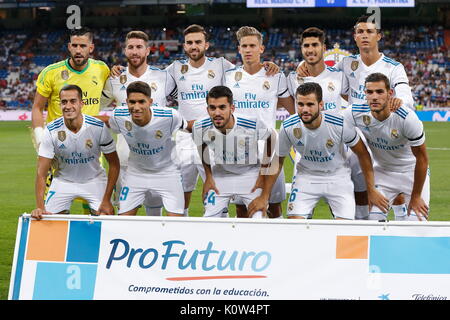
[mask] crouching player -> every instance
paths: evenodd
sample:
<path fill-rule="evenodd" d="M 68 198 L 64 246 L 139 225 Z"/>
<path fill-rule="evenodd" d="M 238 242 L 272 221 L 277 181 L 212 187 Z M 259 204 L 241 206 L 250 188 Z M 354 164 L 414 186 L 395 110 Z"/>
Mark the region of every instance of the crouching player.
<path fill-rule="evenodd" d="M 248 208 L 253 200 L 261 194 L 264 178 L 260 171 L 262 165 L 269 163 L 271 154 L 272 136 L 273 131 L 266 127 L 259 119 L 238 116 L 234 115 L 233 95 L 230 89 L 224 86 L 216 86 L 211 89 L 207 96 L 207 109 L 209 117 L 195 121 L 192 132 L 193 138 L 199 150 L 206 176 L 203 188 L 203 196 L 205 208 L 204 217 L 227 217 L 227 209 L 232 196 L 239 196 Z M 260 162 L 258 158 L 258 140 L 265 141 L 264 159 Z M 247 217 L 260 218 L 265 217 L 266 207 Z M 214 156 L 211 162 L 210 155 Z"/>
<path fill-rule="evenodd" d="M 63 116 L 48 124 L 45 129 L 39 149 L 39 154 L 35 190 L 37 208 L 32 211 L 32 217 L 39 219 L 45 214 L 68 213 L 73 200 L 78 197 L 86 200 L 93 211 L 97 214 L 115 214 L 110 199 L 119 174 L 120 167 L 114 141 L 106 125 L 101 121 L 93 117 L 82 114 L 81 110 L 83 106 L 82 97 L 82 90 L 77 85 L 67 85 L 61 89 L 59 94 L 62 112 Z M 47 174 L 55 157 L 56 170 L 44 203 L 44 196 Z M 102 151 L 109 165 L 108 177 L 100 165 L 99 158 Z"/>
<path fill-rule="evenodd" d="M 311 82 L 299 86 L 296 91 L 297 113 L 284 121 L 280 130 L 278 152 L 279 158 L 274 158 L 274 165 L 278 165 L 278 174 L 282 169 L 284 159 L 292 146 L 301 154 L 301 158 L 297 165 L 297 173 L 293 180 L 287 211 L 288 218 L 307 218 L 312 216 L 313 210 L 319 200 L 323 197 L 330 206 L 335 219 L 355 219 L 355 205 L 353 189 L 353 184 L 350 177 L 350 169 L 346 162 L 344 147 L 346 144 L 357 155 L 365 177 L 370 202 L 387 211 L 388 201 L 375 189 L 373 169 L 370 156 L 364 144 L 353 126 L 348 126 L 342 116 L 335 113 L 323 112 L 322 90 L 319 84 Z M 276 173 L 275 175 L 266 176 L 264 191 L 249 210 L 253 212 L 264 206 L 270 194 L 270 190 L 277 177 Z"/>
<path fill-rule="evenodd" d="M 175 143 L 171 136 L 179 129 L 188 129 L 188 124 L 175 109 L 152 106 L 151 89 L 147 83 L 140 81 L 136 81 L 129 84 L 126 90 L 128 107 L 118 106 L 109 120 L 110 127 L 115 132 L 123 135 L 130 149 L 128 164 L 120 193 L 119 204 L 119 215 L 136 215 L 138 208 L 142 205 L 147 194 L 161 198 L 168 216 L 183 216 L 184 208 L 184 195 L 180 171 L 173 159 L 175 151 Z"/>

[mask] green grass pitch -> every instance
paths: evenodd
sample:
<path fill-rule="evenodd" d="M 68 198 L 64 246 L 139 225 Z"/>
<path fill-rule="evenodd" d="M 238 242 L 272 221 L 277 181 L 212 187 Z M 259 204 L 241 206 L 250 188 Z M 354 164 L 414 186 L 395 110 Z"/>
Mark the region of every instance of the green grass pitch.
<path fill-rule="evenodd" d="M 31 212 L 35 205 L 34 194 L 34 183 L 36 168 L 36 154 L 32 146 L 29 129 L 30 122 L 0 122 L 0 212 L 1 216 L 0 231 L 0 299 L 7 299 L 16 234 L 18 218 L 23 212 Z M 431 174 L 431 187 L 430 220 L 437 221 L 450 221 L 450 123 L 429 123 L 424 123 L 426 132 Z M 202 216 L 201 181 L 192 196 L 190 215 L 195 216 Z M 314 218 L 321 219 L 331 219 L 328 209 L 322 201 L 316 210 Z M 292 163 L 286 158 L 285 165 L 286 181 L 291 181 Z M 72 208 L 74 213 L 81 213 L 81 207 L 75 203 Z M 234 216 L 234 208 L 230 208 L 230 215 Z M 286 202 L 283 202 L 283 213 L 286 209 Z M 138 214 L 143 215 L 142 208 Z"/>

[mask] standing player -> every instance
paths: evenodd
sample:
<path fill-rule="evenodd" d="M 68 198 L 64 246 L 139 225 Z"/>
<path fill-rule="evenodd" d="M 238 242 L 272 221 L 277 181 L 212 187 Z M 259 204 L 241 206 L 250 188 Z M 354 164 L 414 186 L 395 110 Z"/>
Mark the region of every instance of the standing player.
<path fill-rule="evenodd" d="M 242 57 L 243 66 L 226 71 L 224 78 L 224 84 L 232 90 L 234 98 L 234 103 L 236 110 L 236 115 L 241 115 L 245 117 L 256 117 L 267 127 L 271 129 L 275 129 L 276 123 L 276 109 L 283 106 L 290 114 L 294 114 L 294 102 L 288 91 L 287 83 L 285 75 L 280 72 L 274 76 L 268 77 L 261 63 L 261 56 L 264 51 L 263 38 L 261 33 L 256 29 L 252 27 L 245 26 L 240 28 L 236 33 L 237 39 L 239 43 L 239 52 Z M 269 210 L 268 214 L 272 218 L 282 217 L 281 206 L 281 202 L 286 198 L 284 172 L 279 177 L 274 188 L 269 203 Z M 238 207 L 237 214 L 243 216 L 242 207 Z M 235 203 L 240 204 L 239 199 Z"/>
<path fill-rule="evenodd" d="M 59 95 L 61 88 L 68 84 L 74 84 L 79 86 L 82 90 L 83 107 L 82 112 L 87 115 L 99 117 L 100 99 L 104 85 L 109 75 L 109 68 L 104 62 L 88 58 L 94 52 L 93 34 L 89 29 L 85 28 L 71 30 L 69 38 L 68 49 L 70 55 L 68 59 L 50 65 L 43 69 L 39 75 L 36 84 L 37 88 L 32 109 L 32 125 L 33 131 L 32 138 L 37 151 L 38 150 L 44 130 L 44 123 L 49 123 L 61 116 L 60 100 Z M 83 212 L 89 213 L 87 202 L 83 202 Z M 47 116 L 45 122 L 43 112 L 47 105 Z M 53 177 L 49 174 L 49 181 Z"/>
<path fill-rule="evenodd" d="M 393 91 L 388 79 L 383 73 L 374 73 L 367 77 L 365 83 L 365 93 L 368 105 L 355 104 L 345 112 L 345 116 L 353 126 L 360 128 L 365 136 L 374 158 L 375 181 L 377 189 L 387 197 L 391 206 L 397 194 L 403 193 L 408 204 L 406 216 L 396 216 L 396 220 L 428 220 L 428 215 L 430 192 L 428 168 L 428 158 L 426 150 L 423 125 L 415 113 L 405 107 L 401 107 L 394 112 L 390 110 L 388 103 L 391 98 Z M 375 220 L 386 219 L 386 214 L 377 207 L 373 207 L 370 213 L 370 218 Z"/>
<path fill-rule="evenodd" d="M 341 93 L 344 76 L 343 72 L 335 68 L 326 66 L 324 59 L 324 54 L 326 50 L 325 41 L 325 34 L 323 30 L 315 27 L 311 27 L 304 30 L 300 37 L 301 52 L 304 59 L 304 66 L 308 71 L 309 77 L 299 77 L 296 71 L 292 71 L 288 76 L 288 86 L 290 94 L 295 97 L 297 87 L 303 83 L 312 82 L 316 82 L 322 87 L 324 106 L 323 111 L 339 111 L 348 103 L 341 97 Z"/>
<path fill-rule="evenodd" d="M 130 152 L 128 164 L 120 194 L 120 205 L 119 214 L 128 215 L 136 215 L 138 209 L 143 203 L 148 193 L 161 198 L 168 215 L 175 216 L 183 216 L 184 202 L 180 171 L 172 159 L 175 146 L 172 136 L 176 130 L 187 128 L 187 124 L 176 110 L 163 107 L 152 107 L 151 88 L 146 82 L 137 81 L 129 84 L 126 90 L 127 94 L 127 107 L 117 107 L 114 111 L 114 115 L 109 120 L 110 126 L 114 132 L 122 134 L 129 146 Z"/>
<path fill-rule="evenodd" d="M 270 150 L 272 130 L 267 128 L 262 121 L 257 118 L 242 117 L 234 114 L 233 95 L 230 89 L 225 86 L 215 86 L 208 92 L 207 103 L 209 117 L 195 121 L 192 135 L 201 155 L 206 177 L 203 189 L 203 196 L 205 208 L 204 217 L 227 217 L 227 208 L 232 197 L 239 196 L 247 207 L 261 192 L 263 178 L 260 173 L 261 163 L 258 158 L 258 141 L 262 139 L 266 150 Z M 264 208 L 249 217 L 259 218 L 263 217 Z M 210 153 L 208 149 L 212 150 L 213 158 L 213 165 L 209 158 Z M 270 155 L 265 158 L 267 165 L 270 160 Z"/>
<path fill-rule="evenodd" d="M 32 216 L 37 219 L 41 219 L 43 214 L 67 213 L 74 199 L 80 197 L 88 201 L 90 207 L 98 214 L 114 214 L 114 210 L 110 201 L 113 189 L 119 174 L 120 166 L 113 139 L 106 126 L 102 121 L 87 115 L 83 115 L 81 111 L 83 106 L 81 88 L 75 85 L 67 85 L 60 90 L 59 99 L 63 116 L 48 124 L 44 131 L 38 154 L 39 155 L 35 189 L 37 208 L 32 211 Z M 47 174 L 54 158 L 57 164 L 54 177 L 44 203 L 44 196 Z M 109 164 L 108 178 L 106 177 L 105 170 L 100 166 L 99 157 L 102 151 Z"/>
<path fill-rule="evenodd" d="M 281 158 L 273 164 L 278 165 L 278 174 L 267 176 L 265 187 L 261 196 L 250 209 L 252 212 L 264 206 L 268 199 L 270 190 L 283 166 L 284 159 L 292 146 L 301 154 L 301 158 L 297 165 L 297 174 L 294 179 L 288 205 L 288 218 L 311 218 L 314 207 L 321 198 L 325 198 L 332 210 L 335 219 L 355 219 L 355 205 L 353 189 L 353 184 L 350 178 L 350 170 L 346 162 L 345 145 L 349 146 L 358 157 L 365 176 L 370 201 L 386 211 L 387 201 L 375 188 L 374 183 L 373 170 L 370 156 L 354 127 L 347 125 L 342 116 L 332 112 L 320 112 L 323 106 L 322 95 L 322 90 L 319 84 L 312 82 L 299 86 L 296 93 L 297 108 L 298 114 L 293 115 L 283 122 L 279 135 L 279 146 L 278 153 Z"/>
<path fill-rule="evenodd" d="M 150 87 L 152 91 L 153 107 L 163 107 L 167 106 L 167 101 L 166 97 L 172 94 L 176 90 L 176 85 L 170 74 L 166 71 L 147 65 L 147 58 L 150 53 L 149 40 L 148 36 L 145 32 L 139 31 L 131 31 L 126 35 L 124 52 L 128 63 L 126 68 L 119 77 L 110 77 L 106 83 L 102 96 L 102 107 L 110 105 L 114 101 L 119 106 L 126 107 L 126 88 L 131 83 L 139 80 L 147 83 Z M 117 149 L 121 165 L 121 176 L 115 190 L 119 191 L 127 165 L 129 153 L 128 145 L 125 139 L 122 135 L 118 135 L 117 140 Z M 161 215 L 162 203 L 160 198 L 147 198 L 144 204 L 147 215 L 156 216 Z"/>
<path fill-rule="evenodd" d="M 40 144 L 44 130 L 44 122 L 49 123 L 61 116 L 60 100 L 59 93 L 62 87 L 68 84 L 74 84 L 79 86 L 82 90 L 83 107 L 82 112 L 88 115 L 95 116 L 99 115 L 100 99 L 104 85 L 109 75 L 109 69 L 105 63 L 98 60 L 88 58 L 94 52 L 93 34 L 89 29 L 85 28 L 71 30 L 68 44 L 69 58 L 51 65 L 43 69 L 39 75 L 36 84 L 37 88 L 34 101 L 32 108 L 32 118 L 33 136 L 38 147 Z M 43 113 L 46 106 L 48 112 L 45 122 Z"/>
<path fill-rule="evenodd" d="M 188 58 L 187 60 L 176 60 L 166 69 L 174 78 L 177 85 L 178 95 L 178 109 L 183 118 L 188 121 L 200 119 L 208 116 L 207 110 L 206 99 L 209 90 L 214 86 L 221 85 L 224 73 L 227 70 L 235 66 L 223 57 L 217 58 L 207 57 L 205 54 L 209 47 L 208 35 L 203 27 L 195 24 L 187 27 L 184 31 L 184 51 Z M 196 186 L 199 174 L 204 178 L 203 168 L 196 147 L 189 134 L 179 131 L 176 138 L 177 150 L 183 178 L 183 184 L 185 199 L 185 215 L 188 215 L 188 210 L 192 193 Z M 267 62 L 263 64 L 266 70 L 268 76 L 278 73 L 279 69 L 274 63 Z"/>
<path fill-rule="evenodd" d="M 338 63 L 337 68 L 345 73 L 345 79 L 342 91 L 350 104 L 366 104 L 365 89 L 364 85 L 365 79 L 369 74 L 376 72 L 381 72 L 387 76 L 391 84 L 395 94 L 389 101 L 389 106 L 393 111 L 403 105 L 413 110 L 414 108 L 414 103 L 407 75 L 402 64 L 386 56 L 379 51 L 379 42 L 382 36 L 380 28 L 370 20 L 370 16 L 366 15 L 359 17 L 354 27 L 354 39 L 359 50 L 359 54 L 345 57 Z M 352 155 L 349 159 L 352 169 L 352 178 L 355 184 L 355 197 L 357 204 L 357 217 L 361 219 L 368 219 L 369 211 L 367 195 L 362 172 L 358 164 L 356 156 Z M 403 197 L 399 195 L 395 202 L 393 209 L 395 216 L 402 216 L 406 210 Z M 299 68 L 299 74 L 308 75 L 308 72 L 303 65 Z"/>

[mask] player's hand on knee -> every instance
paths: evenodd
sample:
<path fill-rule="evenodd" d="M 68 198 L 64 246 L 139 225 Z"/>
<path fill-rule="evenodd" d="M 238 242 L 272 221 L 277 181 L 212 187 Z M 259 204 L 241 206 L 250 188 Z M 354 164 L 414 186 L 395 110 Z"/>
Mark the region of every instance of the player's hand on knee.
<path fill-rule="evenodd" d="M 266 76 L 272 76 L 278 74 L 280 70 L 279 66 L 274 63 L 270 61 L 267 61 L 263 62 L 263 67 L 265 68 L 266 72 Z"/>
<path fill-rule="evenodd" d="M 43 215 L 47 215 L 52 213 L 48 212 L 44 209 L 40 208 L 35 208 L 37 209 L 32 210 L 31 214 L 32 218 L 35 218 L 37 220 L 41 220 L 43 217 Z"/>
<path fill-rule="evenodd" d="M 206 197 L 209 191 L 212 190 L 217 194 L 219 194 L 219 192 L 215 184 L 215 182 L 213 178 L 206 178 L 203 186 L 202 199 L 204 200 Z"/>
<path fill-rule="evenodd" d="M 421 197 L 411 197 L 411 199 L 408 206 L 407 213 L 408 217 L 410 215 L 411 211 L 415 212 L 419 221 L 426 220 L 428 220 L 428 215 L 429 207 Z"/>
<path fill-rule="evenodd" d="M 387 198 L 377 190 L 375 189 L 374 189 L 370 191 L 368 190 L 369 210 L 370 212 L 371 207 L 374 206 L 378 207 L 381 210 L 386 214 L 389 210 L 389 202 Z"/>
<path fill-rule="evenodd" d="M 390 97 L 388 101 L 388 106 L 391 112 L 394 112 L 400 108 L 403 103 L 402 99 L 394 97 Z"/>
<path fill-rule="evenodd" d="M 112 201 L 103 201 L 98 209 L 97 214 L 100 215 L 114 215 L 114 208 L 111 202 Z"/>
<path fill-rule="evenodd" d="M 268 199 L 265 198 L 261 196 L 259 196 L 253 200 L 248 206 L 247 212 L 248 210 L 248 217 L 251 218 L 255 213 L 259 211 L 263 212 L 263 215 L 265 215 L 268 207 Z"/>
<path fill-rule="evenodd" d="M 305 77 L 312 76 L 307 68 L 306 63 L 303 62 L 299 64 L 296 71 L 298 76 L 301 77 Z"/>
<path fill-rule="evenodd" d="M 112 78 L 114 78 L 119 77 L 121 73 L 125 70 L 125 67 L 123 66 L 118 65 L 114 65 L 111 69 L 111 70 L 110 74 Z"/>

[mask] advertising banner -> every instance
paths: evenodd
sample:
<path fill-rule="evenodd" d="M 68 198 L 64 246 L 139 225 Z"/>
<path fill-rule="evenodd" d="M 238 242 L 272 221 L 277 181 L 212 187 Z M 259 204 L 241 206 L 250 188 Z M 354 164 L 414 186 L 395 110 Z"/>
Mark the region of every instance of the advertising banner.
<path fill-rule="evenodd" d="M 450 222 L 381 222 L 373 221 L 293 220 L 281 219 L 273 220 L 184 218 L 168 217 L 95 217 L 71 215 L 47 217 L 40 221 L 32 220 L 29 215 L 22 215 L 19 222 L 10 286 L 9 299 L 89 299 L 217 300 L 232 299 L 242 300 L 347 299 L 394 300 L 398 299 L 417 300 L 445 300 L 450 297 Z"/>
<path fill-rule="evenodd" d="M 247 6 L 249 8 L 265 8 L 298 7 L 415 7 L 415 0 L 246 0 Z"/>

